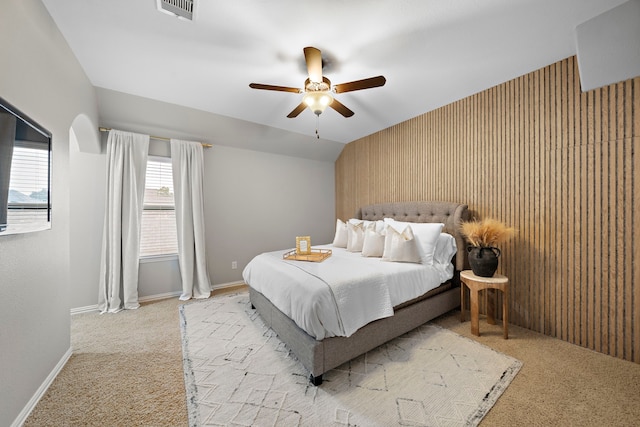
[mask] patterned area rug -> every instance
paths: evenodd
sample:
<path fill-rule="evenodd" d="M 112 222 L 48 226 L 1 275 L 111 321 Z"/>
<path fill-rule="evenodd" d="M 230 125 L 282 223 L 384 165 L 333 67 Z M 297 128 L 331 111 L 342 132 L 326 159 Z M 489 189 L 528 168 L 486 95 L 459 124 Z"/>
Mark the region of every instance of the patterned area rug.
<path fill-rule="evenodd" d="M 315 387 L 308 382 L 308 374 L 273 331 L 265 326 L 256 311 L 251 309 L 247 292 L 185 304 L 180 307 L 185 381 L 190 426 L 393 426 L 474 426 L 479 423 L 518 372 L 522 364 L 517 360 L 440 327 L 426 324 L 327 373 L 321 386 Z"/>

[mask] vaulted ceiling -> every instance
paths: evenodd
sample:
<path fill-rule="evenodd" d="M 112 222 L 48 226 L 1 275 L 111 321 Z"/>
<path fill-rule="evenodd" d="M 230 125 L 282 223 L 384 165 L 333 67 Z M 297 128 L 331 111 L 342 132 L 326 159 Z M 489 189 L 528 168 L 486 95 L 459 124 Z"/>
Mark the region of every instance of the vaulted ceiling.
<path fill-rule="evenodd" d="M 224 140 L 212 136 L 213 142 L 259 149 L 269 144 L 315 141 L 316 124 L 321 138 L 316 144 L 327 144 L 334 157 L 342 145 L 575 54 L 574 27 L 620 4 L 626 0 L 282 0 L 195 0 L 194 21 L 185 21 L 156 10 L 156 0 L 42 0 L 93 84 L 98 88 L 101 115 L 105 121 L 122 122 L 117 105 L 130 99 L 162 102 L 180 109 L 188 117 L 190 111 L 210 118 L 219 128 L 229 125 Z M 338 100 L 356 113 L 347 119 L 330 108 L 317 118 L 308 108 L 293 120 L 285 116 L 301 102 L 302 94 L 256 90 L 249 88 L 251 82 L 302 88 L 307 75 L 303 53 L 305 45 L 321 49 L 324 63 L 323 74 L 335 84 L 384 74 L 388 82 L 382 87 L 335 95 Z M 166 126 L 166 117 L 154 118 L 137 118 L 150 128 Z M 246 133 L 234 139 L 235 130 Z M 130 111 L 131 121 L 136 122 L 135 112 Z"/>

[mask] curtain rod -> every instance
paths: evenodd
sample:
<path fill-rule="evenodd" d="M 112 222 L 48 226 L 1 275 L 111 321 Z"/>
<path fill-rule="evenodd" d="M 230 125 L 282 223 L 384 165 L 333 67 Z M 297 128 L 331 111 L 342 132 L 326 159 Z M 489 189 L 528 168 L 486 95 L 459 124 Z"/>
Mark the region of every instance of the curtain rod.
<path fill-rule="evenodd" d="M 171 138 L 156 136 L 148 136 L 152 139 L 167 141 L 170 141 Z M 99 131 L 102 132 L 107 132 L 113 129 L 110 128 L 102 127 L 99 127 Z M 201 143 L 204 149 L 205 148 L 211 148 L 212 144 L 205 143 Z"/>

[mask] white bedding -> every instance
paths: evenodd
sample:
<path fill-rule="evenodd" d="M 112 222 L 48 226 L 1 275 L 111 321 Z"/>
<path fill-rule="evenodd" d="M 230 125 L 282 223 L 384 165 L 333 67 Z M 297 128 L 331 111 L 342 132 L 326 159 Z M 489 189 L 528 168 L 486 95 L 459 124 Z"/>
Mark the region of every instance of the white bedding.
<path fill-rule="evenodd" d="M 393 307 L 422 295 L 454 276 L 452 263 L 429 265 L 383 261 L 379 258 L 370 258 L 330 245 L 313 247 L 332 249 L 332 256 L 320 263 L 284 260 L 283 255 L 286 251 L 267 252 L 257 256 L 243 270 L 243 277 L 247 284 L 265 296 L 281 311 L 295 321 L 299 327 L 318 340 L 333 336 L 349 336 L 361 327 L 374 320 L 393 315 Z"/>

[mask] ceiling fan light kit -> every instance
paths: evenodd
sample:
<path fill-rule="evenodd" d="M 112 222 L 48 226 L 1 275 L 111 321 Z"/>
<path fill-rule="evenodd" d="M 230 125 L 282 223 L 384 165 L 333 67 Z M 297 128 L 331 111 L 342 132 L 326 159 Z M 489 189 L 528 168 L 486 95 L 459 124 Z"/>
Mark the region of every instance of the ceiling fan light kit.
<path fill-rule="evenodd" d="M 288 119 L 296 117 L 307 107 L 318 117 L 324 112 L 327 107 L 330 107 L 346 118 L 354 115 L 354 112 L 335 99 L 332 93 L 336 94 L 366 89 L 383 86 L 387 80 L 382 76 L 373 77 L 332 86 L 330 80 L 322 75 L 322 57 L 319 49 L 312 47 L 305 47 L 303 50 L 307 66 L 308 76 L 302 89 L 256 83 L 252 83 L 248 86 L 255 89 L 278 91 L 296 93 L 304 93 L 302 101 L 296 108 L 287 115 Z"/>
<path fill-rule="evenodd" d="M 330 105 L 334 101 L 333 97 L 329 91 L 318 91 L 316 92 L 307 92 L 303 98 L 303 102 L 309 107 L 312 112 L 318 116 L 325 111 L 326 107 Z"/>

